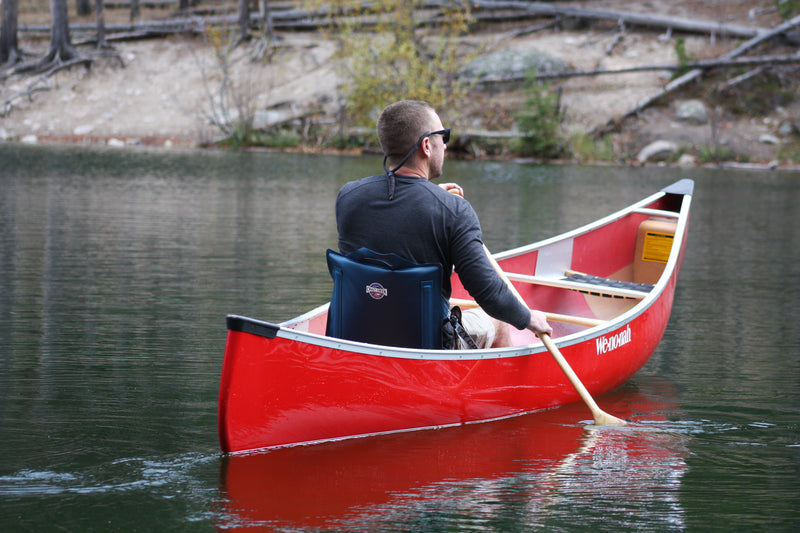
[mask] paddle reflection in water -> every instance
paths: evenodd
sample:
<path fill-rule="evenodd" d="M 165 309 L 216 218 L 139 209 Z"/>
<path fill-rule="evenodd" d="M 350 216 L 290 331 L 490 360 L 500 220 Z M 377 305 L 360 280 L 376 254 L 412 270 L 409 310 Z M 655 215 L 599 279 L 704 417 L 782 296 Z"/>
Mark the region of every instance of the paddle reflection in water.
<path fill-rule="evenodd" d="M 676 407 L 624 387 L 603 399 L 636 424 L 623 427 L 587 427 L 585 406 L 574 404 L 555 410 L 494 422 L 435 430 L 388 435 L 316 445 L 278 449 L 258 454 L 225 456 L 221 465 L 222 507 L 217 525 L 223 531 L 339 530 L 356 531 L 428 531 L 473 528 L 501 531 L 533 527 L 564 527 L 578 520 L 583 528 L 608 519 L 607 513 L 591 510 L 599 498 L 605 501 L 600 509 L 617 508 L 616 524 L 643 527 L 680 527 L 684 520 L 678 491 L 685 468 L 686 435 L 665 429 L 661 413 Z"/>

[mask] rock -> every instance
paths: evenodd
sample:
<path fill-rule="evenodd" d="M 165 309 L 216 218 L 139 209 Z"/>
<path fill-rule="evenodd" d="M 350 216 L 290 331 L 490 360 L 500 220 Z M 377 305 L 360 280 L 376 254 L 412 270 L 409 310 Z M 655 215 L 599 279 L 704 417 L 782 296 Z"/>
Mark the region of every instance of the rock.
<path fill-rule="evenodd" d="M 696 166 L 696 159 L 693 155 L 689 154 L 682 154 L 677 162 L 678 166 L 684 168 L 688 168 Z"/>
<path fill-rule="evenodd" d="M 73 133 L 75 135 L 86 135 L 90 133 L 94 128 L 94 126 L 90 125 L 82 125 L 74 128 Z"/>
<path fill-rule="evenodd" d="M 708 122 L 708 113 L 706 105 L 700 100 L 693 99 L 679 102 L 676 107 L 675 116 L 676 120 L 692 124 L 700 125 Z"/>
<path fill-rule="evenodd" d="M 20 139 L 22 143 L 31 144 L 37 144 L 38 142 L 38 137 L 35 135 L 31 134 L 25 136 Z"/>
<path fill-rule="evenodd" d="M 126 144 L 123 140 L 115 138 L 111 138 L 107 140 L 107 145 L 113 147 L 124 147 L 127 145 Z"/>
<path fill-rule="evenodd" d="M 475 81 L 478 87 L 486 86 L 488 81 L 507 78 L 515 79 L 507 83 L 508 88 L 519 88 L 525 83 L 518 80 L 534 72 L 543 73 L 564 72 L 567 68 L 567 63 L 557 58 L 536 50 L 502 50 L 497 52 L 487 54 L 474 59 L 461 69 L 460 74 Z M 492 84 L 493 88 L 498 84 Z"/>
<path fill-rule="evenodd" d="M 268 109 L 256 110 L 254 114 L 253 124 L 253 128 L 259 130 L 266 130 L 273 126 L 284 124 L 302 115 L 295 110 L 294 106 L 287 106 Z"/>
<path fill-rule="evenodd" d="M 649 161 L 663 161 L 678 153 L 679 149 L 678 145 L 674 142 L 663 140 L 658 140 L 648 145 L 641 150 L 637 156 L 637 160 L 642 163 Z"/>
<path fill-rule="evenodd" d="M 791 120 L 783 120 L 780 124 L 778 129 L 778 133 L 783 136 L 789 136 L 797 132 L 798 132 L 797 125 Z"/>
<path fill-rule="evenodd" d="M 759 136 L 759 142 L 765 144 L 776 145 L 780 144 L 780 139 L 774 135 L 768 134 L 763 134 Z"/>
<path fill-rule="evenodd" d="M 10 138 L 10 136 L 7 131 L 3 128 L 0 128 L 0 140 L 6 140 Z"/>

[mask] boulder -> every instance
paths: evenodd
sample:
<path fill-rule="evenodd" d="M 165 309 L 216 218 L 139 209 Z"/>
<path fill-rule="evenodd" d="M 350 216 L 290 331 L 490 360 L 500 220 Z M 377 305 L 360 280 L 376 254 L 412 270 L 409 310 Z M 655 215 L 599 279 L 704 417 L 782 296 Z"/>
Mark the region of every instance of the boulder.
<path fill-rule="evenodd" d="M 675 155 L 679 152 L 679 147 L 675 142 L 663 140 L 658 140 L 644 147 L 637 155 L 637 159 L 641 164 L 650 161 L 664 161 Z"/>
<path fill-rule="evenodd" d="M 788 119 L 781 122 L 778 129 L 778 133 L 783 136 L 789 136 L 794 134 L 800 132 L 800 129 L 798 129 L 798 124 L 794 123 L 796 122 Z"/>
<path fill-rule="evenodd" d="M 461 69 L 461 75 L 476 82 L 476 88 L 487 88 L 488 81 L 510 79 L 502 84 L 510 88 L 518 88 L 524 85 L 524 77 L 534 72 L 541 73 L 564 72 L 568 66 L 564 61 L 537 50 L 502 50 L 481 56 L 471 61 Z M 491 87 L 496 87 L 497 83 L 493 83 Z"/>
<path fill-rule="evenodd" d="M 708 121 L 708 113 L 706 105 L 700 100 L 693 99 L 682 101 L 677 103 L 675 114 L 675 119 L 681 122 L 698 125 L 706 124 Z"/>
<path fill-rule="evenodd" d="M 776 145 L 780 144 L 780 140 L 777 136 L 770 134 L 763 134 L 759 136 L 759 141 L 763 144 Z"/>
<path fill-rule="evenodd" d="M 677 163 L 679 167 L 686 168 L 690 168 L 696 166 L 696 159 L 694 155 L 688 154 L 682 154 L 679 159 Z"/>

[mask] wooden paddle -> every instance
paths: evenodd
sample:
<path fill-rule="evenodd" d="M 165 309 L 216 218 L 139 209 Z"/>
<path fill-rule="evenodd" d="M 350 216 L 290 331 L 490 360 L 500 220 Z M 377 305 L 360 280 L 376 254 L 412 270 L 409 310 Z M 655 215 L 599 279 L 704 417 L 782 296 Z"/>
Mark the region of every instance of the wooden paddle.
<path fill-rule="evenodd" d="M 547 334 L 537 334 L 543 343 L 585 403 L 591 411 L 596 425 L 623 425 L 628 424 L 623 420 L 615 417 L 601 410 L 566 360 Z M 527 304 L 518 292 L 488 249 L 484 244 L 484 252 L 497 273 L 520 302 L 527 307 Z M 452 188 L 447 191 L 460 196 L 464 197 L 458 189 Z"/>
<path fill-rule="evenodd" d="M 537 334 L 578 393 L 581 398 L 591 411 L 596 425 L 623 425 L 627 424 L 624 420 L 620 419 L 601 410 L 597 405 L 590 394 L 561 353 L 552 341 L 548 334 Z M 489 260 L 498 274 L 503 280 L 514 295 L 518 298 L 521 303 L 527 307 L 527 304 L 518 292 L 486 246 L 484 244 L 484 250 Z"/>

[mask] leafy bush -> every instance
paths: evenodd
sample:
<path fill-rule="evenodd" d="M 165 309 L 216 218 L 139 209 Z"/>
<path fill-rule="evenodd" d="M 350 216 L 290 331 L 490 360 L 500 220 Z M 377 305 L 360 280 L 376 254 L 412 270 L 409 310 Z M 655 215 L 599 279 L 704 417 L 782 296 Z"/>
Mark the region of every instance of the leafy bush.
<path fill-rule="evenodd" d="M 787 20 L 800 13 L 800 0 L 777 0 L 776 3 L 778 12 L 783 20 Z"/>
<path fill-rule="evenodd" d="M 553 90 L 550 84 L 544 84 L 537 81 L 534 73 L 529 79 L 526 89 L 527 97 L 523 110 L 517 116 L 519 120 L 519 128 L 523 135 L 519 143 L 519 151 L 521 155 L 548 158 L 557 158 L 563 156 L 566 151 L 564 141 L 560 134 L 560 128 L 562 116 L 560 106 L 560 88 Z"/>
<path fill-rule="evenodd" d="M 685 40 L 682 36 L 676 39 L 675 46 L 675 51 L 679 68 L 674 73 L 673 78 L 677 78 L 687 73 L 689 70 L 688 64 L 696 59 L 693 54 L 689 54 L 686 50 L 685 44 Z"/>

